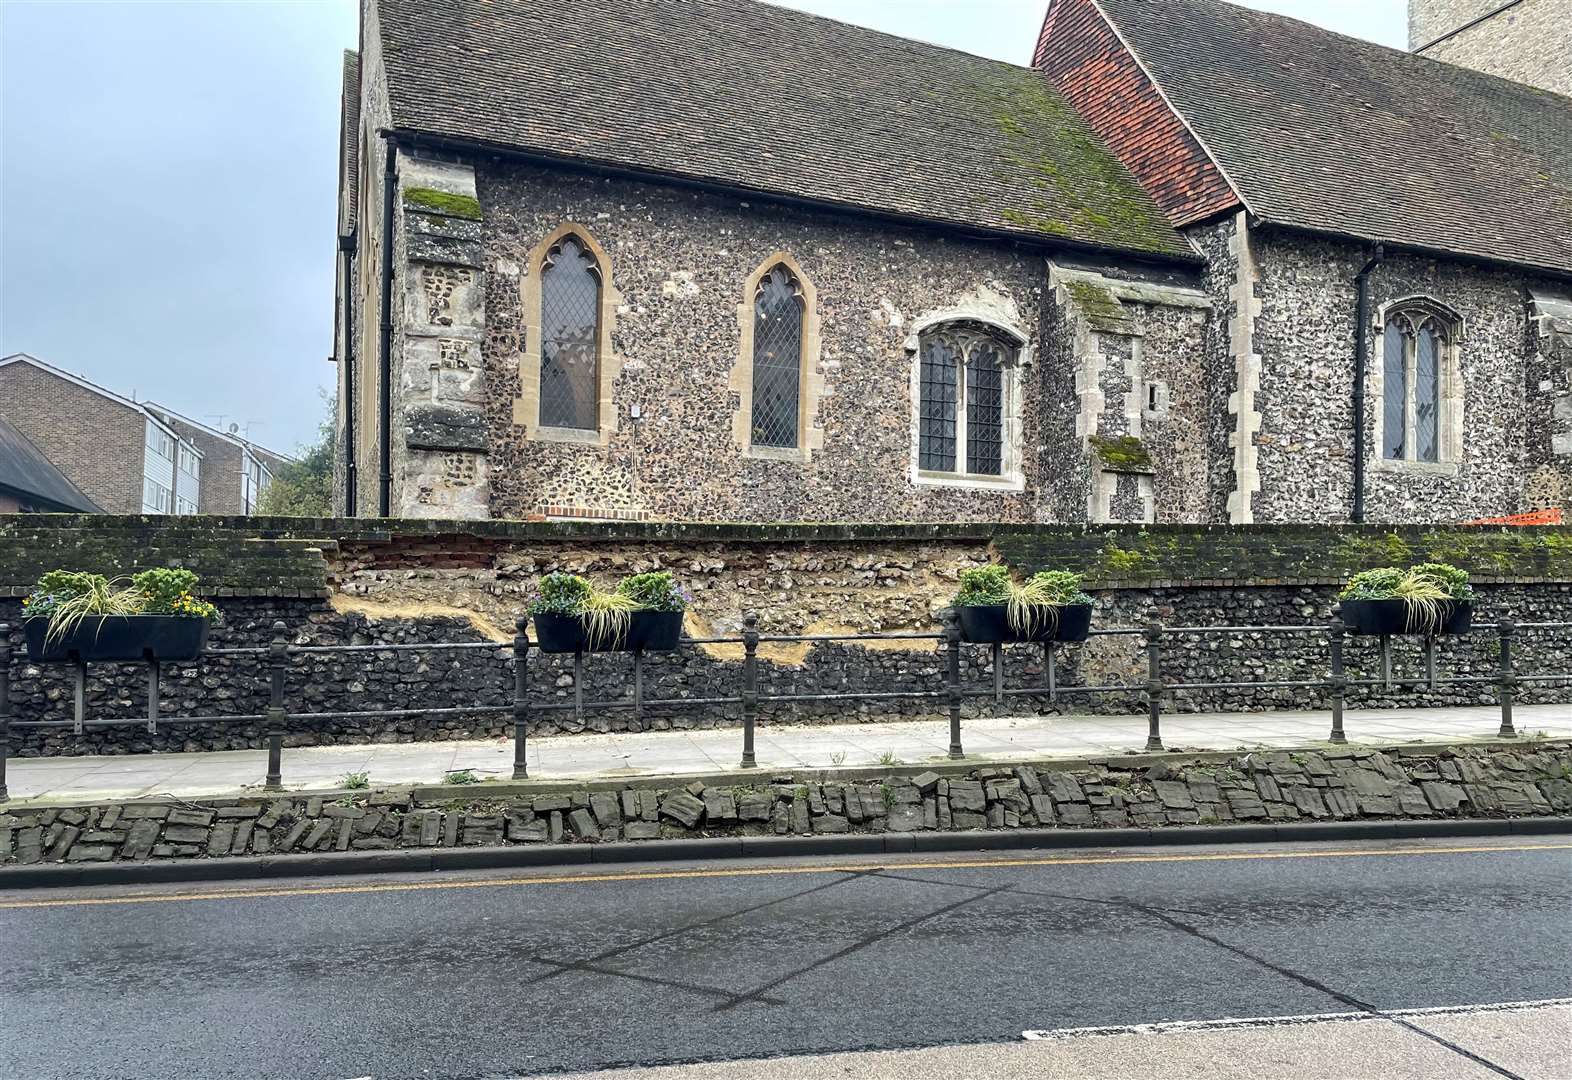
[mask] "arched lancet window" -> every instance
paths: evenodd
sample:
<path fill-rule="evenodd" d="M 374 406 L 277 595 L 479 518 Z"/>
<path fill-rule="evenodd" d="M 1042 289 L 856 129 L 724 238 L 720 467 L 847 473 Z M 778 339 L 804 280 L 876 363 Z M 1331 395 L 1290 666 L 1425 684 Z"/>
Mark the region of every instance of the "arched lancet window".
<path fill-rule="evenodd" d="M 586 244 L 570 234 L 551 247 L 542 261 L 541 286 L 539 423 L 543 426 L 595 431 L 599 427 L 601 270 Z"/>
<path fill-rule="evenodd" d="M 1006 368 L 1015 361 L 1016 347 L 984 326 L 969 323 L 949 323 L 926 330 L 919 341 L 918 466 L 921 471 L 997 477 L 1005 474 Z"/>
<path fill-rule="evenodd" d="M 1444 389 L 1448 354 L 1455 344 L 1457 330 L 1455 320 L 1430 303 L 1397 306 L 1387 311 L 1383 337 L 1381 424 L 1382 458 L 1435 463 L 1446 460 L 1446 420 L 1444 414 Z"/>
<path fill-rule="evenodd" d="M 754 332 L 753 337 L 751 445 L 795 450 L 800 444 L 804 326 L 804 307 L 801 286 L 785 265 L 777 265 L 759 281 L 754 298 Z"/>

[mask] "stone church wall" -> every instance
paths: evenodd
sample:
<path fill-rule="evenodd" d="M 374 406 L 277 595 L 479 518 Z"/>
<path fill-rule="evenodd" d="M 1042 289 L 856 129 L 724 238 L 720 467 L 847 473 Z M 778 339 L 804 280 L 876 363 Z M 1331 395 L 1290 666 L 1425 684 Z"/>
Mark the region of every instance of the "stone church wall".
<path fill-rule="evenodd" d="M 1451 522 L 1532 510 L 1525 490 L 1526 434 L 1549 425 L 1552 396 L 1530 377 L 1534 345 L 1529 341 L 1527 286 L 1534 283 L 1519 273 L 1390 252 L 1371 275 L 1367 408 L 1366 520 L 1372 522 Z M 1255 520 L 1264 522 L 1347 521 L 1352 509 L 1352 383 L 1356 295 L 1354 277 L 1370 253 L 1366 246 L 1274 232 L 1252 234 L 1260 312 L 1255 322 L 1256 350 L 1262 357 L 1259 431 L 1256 440 L 1262 486 L 1254 498 Z M 1462 416 L 1457 438 L 1460 459 L 1453 465 L 1382 461 L 1379 433 L 1382 358 L 1380 314 L 1383 304 L 1406 297 L 1427 297 L 1457 312 L 1463 326 L 1457 354 L 1459 382 L 1443 395 L 1443 419 L 1450 404 Z"/>
<path fill-rule="evenodd" d="M 477 187 L 485 210 L 487 412 L 493 446 L 494 517 L 529 517 L 556 507 L 594 515 L 715 520 L 1034 520 L 1040 474 L 1057 463 L 1026 453 L 1024 492 L 912 486 L 912 354 L 906 349 L 914 321 L 941 311 L 985 315 L 1020 330 L 1037 345 L 1046 285 L 1042 258 L 1000 246 L 696 192 L 498 164 L 480 168 Z M 513 415 L 525 347 L 520 316 L 532 248 L 566 221 L 581 224 L 610 256 L 610 282 L 620 295 L 611 344 L 622 371 L 613 391 L 614 427 L 606 447 L 527 440 Z M 786 252 L 800 265 L 817 295 L 823 392 L 816 413 L 824 447 L 801 462 L 746 456 L 731 434 L 739 396 L 728 388 L 739 353 L 739 314 L 746 278 L 774 253 Z M 1040 442 L 1036 395 L 1027 393 L 1020 414 L 1025 448 Z"/>

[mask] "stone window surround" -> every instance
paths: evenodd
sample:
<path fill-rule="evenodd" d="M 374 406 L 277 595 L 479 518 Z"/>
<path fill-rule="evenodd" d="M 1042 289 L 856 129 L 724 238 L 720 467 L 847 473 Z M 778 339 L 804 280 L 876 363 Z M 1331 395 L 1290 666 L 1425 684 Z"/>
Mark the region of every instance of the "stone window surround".
<path fill-rule="evenodd" d="M 614 285 L 611 257 L 586 226 L 567 220 L 543 238 L 529 253 L 521 270 L 520 294 L 526 346 L 519 367 L 520 391 L 513 408 L 514 423 L 523 428 L 524 438 L 530 441 L 572 443 L 605 447 L 618 428 L 618 417 L 613 398 L 615 383 L 623 368 L 623 360 L 614 353 L 612 343 L 616 314 L 623 297 Z M 601 273 L 599 337 L 599 373 L 598 428 L 594 431 L 545 426 L 539 423 L 540 412 L 542 267 L 550 250 L 570 235 L 594 256 Z"/>
<path fill-rule="evenodd" d="M 737 310 L 740 333 L 738 353 L 727 388 L 737 395 L 738 407 L 733 416 L 732 436 L 745 457 L 807 464 L 814 451 L 823 450 L 824 433 L 818 422 L 819 403 L 825 395 L 824 377 L 820 369 L 821 339 L 816 287 L 798 262 L 789 252 L 782 250 L 770 254 L 745 280 Z M 752 444 L 752 428 L 754 365 L 755 301 L 762 280 L 777 267 L 784 267 L 797 283 L 803 303 L 803 323 L 799 393 L 798 445 L 794 447 L 757 447 Z"/>
<path fill-rule="evenodd" d="M 914 485 L 920 487 L 944 487 L 1007 492 L 1025 491 L 1022 438 L 1023 374 L 1033 360 L 1033 350 L 1025 332 L 993 311 L 972 307 L 961 307 L 932 312 L 913 321 L 903 347 L 909 355 L 909 381 L 911 429 L 909 477 Z M 1013 356 L 1002 363 L 1003 385 L 1001 472 L 999 476 L 929 471 L 918 468 L 920 449 L 921 341 L 925 333 L 951 323 L 967 323 L 979 325 L 997 334 L 1014 348 Z M 965 445 L 965 411 L 957 403 L 957 448 Z"/>
<path fill-rule="evenodd" d="M 1435 297 L 1419 294 L 1394 299 L 1379 306 L 1369 332 L 1373 355 L 1367 365 L 1368 393 L 1375 406 L 1372 430 L 1372 468 L 1387 473 L 1457 476 L 1463 456 L 1462 444 L 1464 392 L 1461 370 L 1461 344 L 1465 336 L 1465 323 L 1460 313 Z M 1427 462 L 1408 457 L 1396 459 L 1384 457 L 1384 350 L 1385 326 L 1391 317 L 1406 314 L 1418 321 L 1433 320 L 1443 332 L 1439 350 L 1440 381 L 1438 421 L 1438 461 Z M 1415 352 L 1406 349 L 1405 453 L 1416 453 L 1417 440 L 1414 425 Z"/>

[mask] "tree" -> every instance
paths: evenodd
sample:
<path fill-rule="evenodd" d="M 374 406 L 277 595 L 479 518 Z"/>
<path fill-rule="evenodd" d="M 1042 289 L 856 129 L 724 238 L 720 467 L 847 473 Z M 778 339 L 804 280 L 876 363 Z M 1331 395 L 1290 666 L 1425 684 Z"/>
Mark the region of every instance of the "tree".
<path fill-rule="evenodd" d="M 326 415 L 319 426 L 315 443 L 297 448 L 297 461 L 283 465 L 274 473 L 272 481 L 259 498 L 256 513 L 266 515 L 310 517 L 323 517 L 332 515 L 335 453 L 336 413 L 336 397 L 323 393 Z"/>

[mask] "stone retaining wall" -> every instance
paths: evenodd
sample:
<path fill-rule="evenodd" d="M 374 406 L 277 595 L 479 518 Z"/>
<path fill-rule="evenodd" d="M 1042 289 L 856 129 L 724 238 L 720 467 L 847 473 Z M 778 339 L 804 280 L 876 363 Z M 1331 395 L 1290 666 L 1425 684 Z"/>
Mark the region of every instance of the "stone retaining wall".
<path fill-rule="evenodd" d="M 1186 760 L 1126 767 L 1113 763 L 1072 768 L 990 767 L 950 773 L 892 773 L 883 779 L 840 781 L 819 774 L 779 774 L 747 786 L 603 787 L 524 794 L 486 793 L 483 787 L 454 787 L 418 799 L 410 789 L 321 795 L 123 803 L 0 813 L 0 864 L 206 858 L 289 853 L 628 841 L 668 838 L 1097 827 L 1174 827 L 1203 824 L 1368 819 L 1572 815 L 1572 745 L 1536 742 L 1513 748 L 1365 749 L 1256 753 L 1213 761 Z"/>
<path fill-rule="evenodd" d="M 1465 565 L 1479 580 L 1478 620 L 1572 621 L 1572 530 L 1270 527 L 1081 528 L 956 525 L 635 525 L 279 519 L 92 518 L 64 516 L 0 517 L 0 622 L 18 622 L 21 596 L 44 570 L 65 565 L 122 574 L 147 565 L 187 564 L 201 572 L 226 616 L 213 632 L 213 648 L 266 645 L 278 620 L 294 645 L 496 642 L 498 649 L 440 653 L 383 652 L 295 657 L 286 702 L 291 713 L 507 705 L 512 701 L 512 625 L 542 573 L 565 568 L 606 582 L 641 569 L 671 568 L 696 595 L 686 631 L 696 637 L 738 634 L 744 611 L 758 611 L 764 635 L 936 632 L 961 570 L 997 558 L 1023 571 L 1063 566 L 1087 573 L 1100 628 L 1140 627 L 1153 617 L 1169 625 L 1303 625 L 1310 633 L 1170 637 L 1163 645 L 1163 677 L 1170 682 L 1324 679 L 1328 670 L 1327 624 L 1340 580 L 1355 568 L 1439 558 Z M 934 642 L 910 641 L 762 645 L 761 693 L 788 695 L 868 691 L 942 691 L 944 668 Z M 12 752 L 21 755 L 255 748 L 264 744 L 261 724 L 185 725 L 166 721 L 155 735 L 142 728 L 16 730 Z M 266 673 L 255 657 L 216 657 L 164 671 L 165 715 L 257 715 L 266 705 Z M 290 722 L 289 744 L 397 742 L 500 736 L 510 720 L 493 713 Z M 741 690 L 740 646 L 690 648 L 649 660 L 646 698 L 736 697 Z M 541 713 L 531 723 L 534 734 L 712 727 L 739 723 L 737 706 L 652 708 L 641 722 L 628 709 Z M 1060 684 L 1144 684 L 1147 662 L 1138 636 L 1106 637 L 1062 652 Z M 16 627 L 10 682 L 18 720 L 71 719 L 70 670 L 25 664 Z M 1165 711 L 1326 708 L 1326 696 L 1314 687 L 1196 690 L 1167 695 Z M 763 704 L 760 716 L 777 722 L 836 722 L 938 715 L 936 701 Z M 92 717 L 145 715 L 146 674 L 137 667 L 91 669 L 87 705 Z M 1351 707 L 1494 703 L 1492 685 L 1355 689 Z M 1130 712 L 1144 708 L 1140 692 L 1067 697 L 1056 709 L 1040 698 L 968 699 L 966 713 L 1054 711 Z M 1441 677 L 1493 677 L 1499 664 L 1499 642 L 1485 632 L 1444 643 Z M 1519 672 L 1572 672 L 1572 632 L 1520 634 L 1514 652 Z M 584 699 L 632 701 L 631 659 L 594 656 L 584 671 Z M 569 703 L 575 690 L 571 658 L 536 656 L 530 662 L 534 698 Z M 1025 646 L 1006 652 L 1006 685 L 1042 685 L 1042 651 Z M 1380 672 L 1374 641 L 1349 639 L 1349 677 L 1364 680 Z M 967 647 L 963 679 L 972 690 L 992 685 L 989 650 Z M 1572 700 L 1569 685 L 1524 684 L 1520 701 Z M 1423 671 L 1416 642 L 1397 642 L 1399 675 Z"/>

